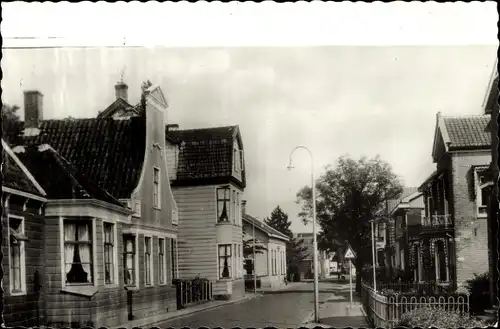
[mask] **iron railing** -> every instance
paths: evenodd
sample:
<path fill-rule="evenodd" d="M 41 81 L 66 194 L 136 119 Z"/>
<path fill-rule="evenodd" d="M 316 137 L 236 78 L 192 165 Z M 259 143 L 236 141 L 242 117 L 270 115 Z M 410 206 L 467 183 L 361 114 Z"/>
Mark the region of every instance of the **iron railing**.
<path fill-rule="evenodd" d="M 431 295 L 448 294 L 454 292 L 454 287 L 452 283 L 448 282 L 436 282 L 432 281 L 428 282 L 404 282 L 377 282 L 377 290 L 382 294 L 422 294 Z M 370 286 L 368 287 L 373 288 L 372 282 L 363 281 L 365 285 Z"/>
<path fill-rule="evenodd" d="M 176 280 L 177 296 L 177 309 L 182 309 L 190 305 L 209 301 L 213 299 L 213 291 L 212 282 L 205 280 Z"/>
<path fill-rule="evenodd" d="M 400 294 L 384 295 L 376 292 L 369 286 L 362 282 L 362 287 L 361 291 L 363 304 L 365 311 L 375 327 L 379 327 L 391 329 L 398 324 L 403 314 L 421 308 L 438 308 L 449 311 L 465 314 L 469 314 L 469 295 L 451 294 L 447 295 L 435 296 L 402 295 Z"/>
<path fill-rule="evenodd" d="M 422 222 L 422 226 L 425 227 L 451 227 L 453 223 L 452 222 L 452 218 L 450 214 L 445 214 L 447 215 L 434 215 L 426 217 L 423 218 Z"/>

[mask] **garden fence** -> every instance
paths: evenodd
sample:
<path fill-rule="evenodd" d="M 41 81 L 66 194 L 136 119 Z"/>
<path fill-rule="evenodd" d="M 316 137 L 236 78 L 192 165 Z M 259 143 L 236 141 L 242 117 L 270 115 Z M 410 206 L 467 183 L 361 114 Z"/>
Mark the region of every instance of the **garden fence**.
<path fill-rule="evenodd" d="M 469 313 L 469 295 L 464 295 L 454 294 L 430 296 L 393 294 L 389 294 L 385 295 L 380 293 L 375 292 L 372 288 L 364 283 L 362 283 L 362 301 L 366 312 L 372 320 L 375 327 L 380 327 L 390 329 L 397 325 L 403 314 L 416 309 L 425 307 L 432 308 L 436 308 L 467 314 Z"/>
<path fill-rule="evenodd" d="M 190 304 L 198 303 L 208 301 L 213 299 L 213 295 L 212 282 L 205 280 L 188 280 L 186 281 L 181 281 L 177 282 L 177 308 L 180 309 L 184 308 Z"/>

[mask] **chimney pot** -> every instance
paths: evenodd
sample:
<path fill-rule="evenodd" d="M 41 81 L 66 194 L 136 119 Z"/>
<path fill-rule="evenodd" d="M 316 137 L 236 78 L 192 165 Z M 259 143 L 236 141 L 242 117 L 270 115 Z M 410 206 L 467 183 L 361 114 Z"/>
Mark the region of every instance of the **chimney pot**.
<path fill-rule="evenodd" d="M 241 203 L 242 214 L 245 215 L 246 215 L 246 205 L 247 201 L 246 200 L 242 200 Z"/>
<path fill-rule="evenodd" d="M 128 102 L 128 85 L 123 82 L 118 82 L 115 86 L 115 91 L 116 99 L 120 99 L 120 98 L 127 102 Z"/>
<path fill-rule="evenodd" d="M 43 119 L 43 94 L 35 89 L 31 91 L 24 91 L 24 99 L 25 121 L 25 128 L 39 128 L 40 123 Z"/>

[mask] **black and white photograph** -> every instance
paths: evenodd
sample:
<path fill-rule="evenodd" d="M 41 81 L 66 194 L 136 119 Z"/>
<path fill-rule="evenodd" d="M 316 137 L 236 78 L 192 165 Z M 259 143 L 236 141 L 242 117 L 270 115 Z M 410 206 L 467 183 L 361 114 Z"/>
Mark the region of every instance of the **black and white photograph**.
<path fill-rule="evenodd" d="M 27 2 L 2 3 L 2 122 L 2 200 L 0 318 L 1 328 L 105 328 L 109 329 L 168 328 L 387 328 L 479 328 L 498 327 L 498 97 L 498 14 L 496 1 L 448 2 L 234 2 Z"/>

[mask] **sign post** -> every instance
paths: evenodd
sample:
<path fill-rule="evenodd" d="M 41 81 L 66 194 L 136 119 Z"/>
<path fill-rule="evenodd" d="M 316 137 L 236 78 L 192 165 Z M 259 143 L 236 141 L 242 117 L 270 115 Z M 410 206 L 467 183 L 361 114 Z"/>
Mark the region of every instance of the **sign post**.
<path fill-rule="evenodd" d="M 356 256 L 354 252 L 350 246 L 348 244 L 348 248 L 345 254 L 344 258 L 348 260 L 349 260 L 349 272 L 350 292 L 350 306 L 352 307 L 353 294 L 352 277 L 352 260 L 356 258 Z"/>

